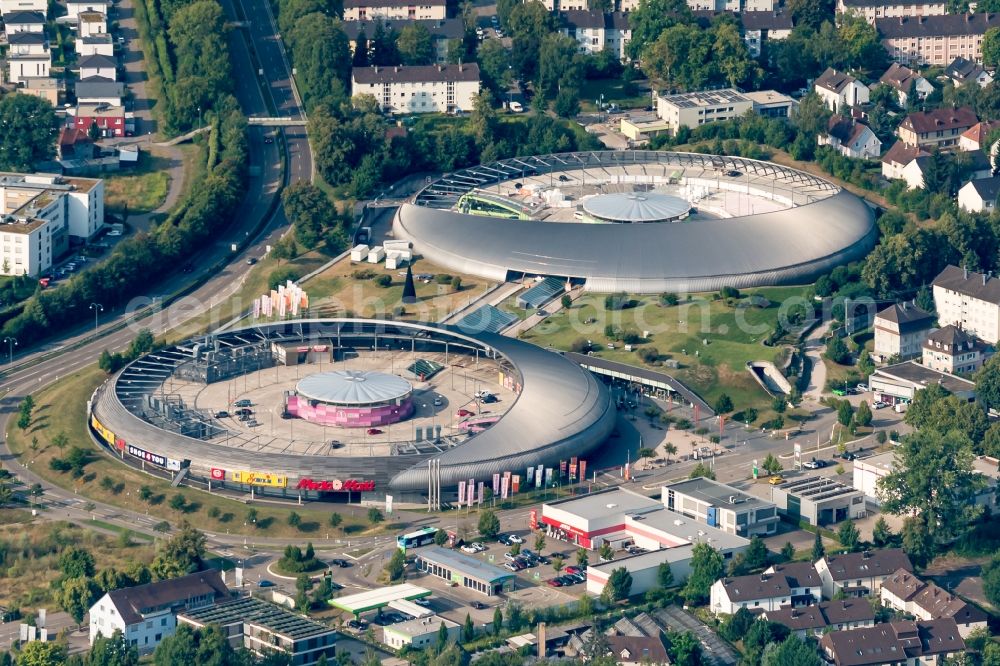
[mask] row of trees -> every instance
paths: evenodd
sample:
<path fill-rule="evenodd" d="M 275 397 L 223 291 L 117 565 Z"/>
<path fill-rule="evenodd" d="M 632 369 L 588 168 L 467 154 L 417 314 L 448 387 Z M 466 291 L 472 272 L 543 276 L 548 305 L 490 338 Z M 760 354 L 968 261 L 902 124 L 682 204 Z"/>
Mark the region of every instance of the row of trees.
<path fill-rule="evenodd" d="M 107 260 L 75 276 L 59 287 L 39 292 L 25 302 L 19 314 L 4 322 L 0 335 L 25 340 L 43 340 L 53 333 L 92 315 L 90 303 L 101 303 L 109 312 L 148 288 L 151 277 L 167 272 L 200 248 L 229 222 L 241 199 L 245 186 L 247 162 L 246 123 L 233 97 L 226 97 L 226 109 L 218 109 L 219 115 L 212 118 L 212 135 L 220 144 L 217 162 L 206 170 L 204 177 L 195 181 L 186 197 L 178 204 L 167 218 L 147 233 L 139 233 L 119 243 Z"/>

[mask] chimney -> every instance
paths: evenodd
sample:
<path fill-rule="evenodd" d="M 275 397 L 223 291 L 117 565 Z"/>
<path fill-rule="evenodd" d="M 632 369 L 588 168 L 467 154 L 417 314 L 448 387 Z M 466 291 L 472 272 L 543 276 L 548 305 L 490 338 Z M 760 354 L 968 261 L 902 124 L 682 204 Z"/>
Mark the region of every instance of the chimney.
<path fill-rule="evenodd" d="M 968 271 L 967 267 L 963 266 L 963 272 L 965 281 L 966 280 L 968 279 Z"/>
<path fill-rule="evenodd" d="M 399 71 L 399 66 L 395 66 L 394 69 L 397 74 Z"/>
<path fill-rule="evenodd" d="M 987 281 L 987 274 L 985 273 L 983 274 L 982 275 L 982 282 L 983 286 L 985 286 Z"/>
<path fill-rule="evenodd" d="M 864 560 L 865 559 L 869 559 L 871 558 L 872 554 L 870 550 L 864 550 L 862 554 Z"/>

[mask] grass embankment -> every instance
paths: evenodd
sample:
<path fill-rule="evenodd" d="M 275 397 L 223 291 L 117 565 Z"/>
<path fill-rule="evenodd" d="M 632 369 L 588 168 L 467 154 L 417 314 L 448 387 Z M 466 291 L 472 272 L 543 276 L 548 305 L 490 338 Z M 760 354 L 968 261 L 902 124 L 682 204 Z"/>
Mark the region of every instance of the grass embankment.
<path fill-rule="evenodd" d="M 645 108 L 651 104 L 649 81 L 626 81 L 622 78 L 614 78 L 612 79 L 589 79 L 584 81 L 580 91 L 581 109 L 586 112 L 593 112 L 597 110 L 595 102 L 601 99 L 602 95 L 605 104 L 616 103 L 621 109 Z"/>
<path fill-rule="evenodd" d="M 305 507 L 279 507 L 258 502 L 250 506 L 241 501 L 185 487 L 171 488 L 168 481 L 150 476 L 109 458 L 91 440 L 86 429 L 86 403 L 96 387 L 104 380 L 104 374 L 95 365 L 65 378 L 33 396 L 36 404 L 31 425 L 25 432 L 10 424 L 8 446 L 21 460 L 28 463 L 32 471 L 51 483 L 73 490 L 83 497 L 132 511 L 145 511 L 149 516 L 176 525 L 185 520 L 208 532 L 309 539 L 334 538 L 399 532 L 400 524 L 381 524 L 373 527 L 367 521 L 367 510 L 360 507 L 342 507 L 316 509 Z M 82 476 L 74 479 L 71 472 L 58 472 L 51 469 L 50 461 L 68 453 L 74 446 L 85 450 L 91 455 Z M 329 516 L 335 511 L 342 515 L 343 522 L 336 530 L 328 527 Z M 66 434 L 67 443 L 62 451 L 52 443 L 58 433 Z M 299 515 L 301 521 L 297 529 L 288 524 L 288 518 L 293 511 Z M 184 498 L 183 509 L 170 508 L 175 494 Z M 244 524 L 251 508 L 256 511 L 256 526 Z M 148 500 L 140 500 L 140 489 L 147 486 L 151 492 Z"/>
<path fill-rule="evenodd" d="M 730 395 L 737 411 L 754 406 L 765 419 L 765 409 L 772 401 L 744 367 L 748 361 L 773 360 L 778 350 L 761 344 L 776 328 L 780 312 L 787 316 L 790 312 L 781 308 L 782 303 L 793 297 L 802 297 L 803 287 L 750 289 L 741 295 L 759 294 L 769 301 L 768 307 L 740 306 L 738 300 L 713 299 L 711 294 L 693 295 L 690 301 L 671 306 L 662 305 L 657 295 L 630 296 L 631 306 L 620 310 L 607 310 L 604 295 L 587 294 L 576 300 L 571 309 L 557 312 L 523 335 L 523 339 L 539 345 L 568 350 L 576 339 L 592 340 L 596 356 L 641 367 L 656 367 L 643 362 L 639 354 L 641 349 L 653 347 L 659 352 L 659 368 L 685 382 L 711 404 L 723 393 Z M 616 342 L 614 350 L 608 349 L 605 331 L 607 325 L 642 335 L 648 331 L 645 341 L 626 352 L 621 342 Z M 677 361 L 678 369 L 661 366 L 665 360 Z"/>
<path fill-rule="evenodd" d="M 129 560 L 149 564 L 155 555 L 152 545 L 104 535 L 63 522 L 49 523 L 40 518 L 23 520 L 19 517 L 17 522 L 6 522 L 6 518 L 13 512 L 0 512 L 0 605 L 10 608 L 34 608 L 47 606 L 51 608 L 55 601 L 52 597 L 51 583 L 60 575 L 58 561 L 60 552 L 66 547 L 77 546 L 90 551 L 99 569 L 109 566 L 125 569 Z"/>
<path fill-rule="evenodd" d="M 127 211 L 130 215 L 148 213 L 157 209 L 166 199 L 170 184 L 169 159 L 141 152 L 139 165 L 134 169 L 124 172 L 104 176 L 105 188 L 105 203 L 107 211 L 121 215 Z"/>

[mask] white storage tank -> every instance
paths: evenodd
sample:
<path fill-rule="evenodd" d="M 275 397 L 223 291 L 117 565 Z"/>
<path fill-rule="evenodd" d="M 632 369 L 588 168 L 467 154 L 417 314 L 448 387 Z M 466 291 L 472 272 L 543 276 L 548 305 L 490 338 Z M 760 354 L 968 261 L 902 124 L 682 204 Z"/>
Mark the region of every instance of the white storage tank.
<path fill-rule="evenodd" d="M 366 244 L 360 244 L 353 248 L 350 255 L 351 260 L 359 262 L 363 261 L 367 258 L 369 251 L 369 246 Z"/>
<path fill-rule="evenodd" d="M 375 246 L 370 249 L 368 253 L 367 258 L 368 262 L 374 264 L 380 263 L 385 257 L 385 249 L 381 246 Z"/>

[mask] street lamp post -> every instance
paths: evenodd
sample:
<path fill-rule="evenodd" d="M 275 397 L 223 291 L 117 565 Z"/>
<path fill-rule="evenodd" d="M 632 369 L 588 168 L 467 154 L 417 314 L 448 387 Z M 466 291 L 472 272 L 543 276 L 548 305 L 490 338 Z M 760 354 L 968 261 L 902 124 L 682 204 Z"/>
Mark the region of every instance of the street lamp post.
<path fill-rule="evenodd" d="M 94 311 L 95 317 L 95 336 L 98 331 L 98 321 L 99 313 L 104 311 L 103 305 L 96 303 L 90 303 L 90 309 Z"/>
<path fill-rule="evenodd" d="M 17 345 L 18 341 L 12 337 L 4 338 L 3 342 L 7 343 L 9 348 L 9 364 L 12 365 L 13 351 L 13 347 Z"/>

